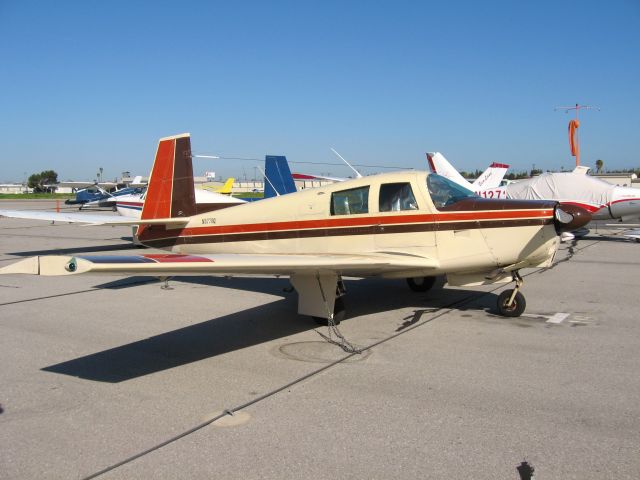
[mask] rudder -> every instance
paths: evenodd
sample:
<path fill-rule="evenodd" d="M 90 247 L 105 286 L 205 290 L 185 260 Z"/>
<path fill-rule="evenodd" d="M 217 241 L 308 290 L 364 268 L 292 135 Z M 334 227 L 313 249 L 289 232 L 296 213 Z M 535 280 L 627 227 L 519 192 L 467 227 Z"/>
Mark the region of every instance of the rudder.
<path fill-rule="evenodd" d="M 194 183 L 191 151 L 190 134 L 187 133 L 160 139 L 153 167 L 150 176 L 141 216 L 141 220 L 165 218 L 188 217 L 196 214 Z"/>
<path fill-rule="evenodd" d="M 279 195 L 296 192 L 297 190 L 291 174 L 289 166 L 285 156 L 279 156 L 267 155 L 265 158 L 265 169 L 264 198 L 270 198 Z"/>

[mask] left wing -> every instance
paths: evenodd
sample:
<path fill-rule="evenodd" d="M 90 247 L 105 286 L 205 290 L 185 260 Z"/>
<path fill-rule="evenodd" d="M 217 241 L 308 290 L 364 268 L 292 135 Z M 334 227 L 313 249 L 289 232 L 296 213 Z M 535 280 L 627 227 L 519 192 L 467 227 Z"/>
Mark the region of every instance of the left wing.
<path fill-rule="evenodd" d="M 159 276 L 229 274 L 241 273 L 246 274 L 260 274 L 291 275 L 296 273 L 327 272 L 334 272 L 345 275 L 369 275 L 396 272 L 433 270 L 439 267 L 438 262 L 430 258 L 412 255 L 390 254 L 346 255 L 303 255 L 273 254 L 269 255 L 251 254 L 183 255 L 177 254 L 147 254 L 132 256 L 40 256 L 28 258 L 0 268 L 0 274 L 14 274 L 19 273 L 52 276 L 84 273 L 105 274 L 127 274 Z"/>
<path fill-rule="evenodd" d="M 64 213 L 60 212 L 7 210 L 0 210 L 0 216 L 11 218 L 52 221 L 71 223 L 79 223 L 87 225 L 129 225 L 158 224 L 179 226 L 188 224 L 189 217 L 184 217 L 166 218 L 142 220 L 136 219 L 132 220 L 128 220 L 118 216 L 79 213 Z"/>

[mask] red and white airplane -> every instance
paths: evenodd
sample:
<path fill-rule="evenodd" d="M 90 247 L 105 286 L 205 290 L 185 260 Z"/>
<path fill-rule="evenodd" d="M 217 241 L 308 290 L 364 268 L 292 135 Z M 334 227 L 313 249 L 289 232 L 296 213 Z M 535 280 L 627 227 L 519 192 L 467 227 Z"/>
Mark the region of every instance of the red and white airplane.
<path fill-rule="evenodd" d="M 532 178 L 520 180 L 501 187 L 479 189 L 475 192 L 484 198 L 499 199 L 536 200 L 552 200 L 557 201 L 565 205 L 569 204 L 578 206 L 590 212 L 593 219 L 620 219 L 625 222 L 640 218 L 640 189 L 636 188 L 616 186 L 587 175 L 589 167 L 577 167 L 572 172 L 548 172 Z M 438 160 L 430 163 L 432 171 L 460 184 L 458 177 L 463 178 L 447 160 L 440 154 L 427 154 Z"/>
<path fill-rule="evenodd" d="M 584 209 L 551 201 L 485 200 L 441 176 L 417 171 L 388 173 L 359 178 L 250 203 L 201 213 L 195 201 L 190 135 L 183 134 L 160 139 L 140 220 L 122 220 L 119 224 L 138 224 L 138 238 L 146 245 L 167 250 L 163 253 L 128 256 L 40 256 L 22 260 L 0 269 L 0 274 L 73 275 L 82 273 L 148 275 L 162 277 L 181 275 L 246 274 L 287 275 L 298 294 L 298 312 L 336 322 L 344 312 L 342 276 L 362 277 L 407 278 L 412 289 L 424 291 L 430 288 L 436 275 L 446 274 L 450 285 L 470 285 L 515 281 L 515 287 L 499 295 L 497 308 L 504 316 L 519 316 L 526 308 L 519 269 L 550 266 L 558 245 L 558 232 L 567 229 L 576 229 L 592 218 Z"/>
<path fill-rule="evenodd" d="M 476 193 L 486 190 L 500 187 L 502 181 L 510 165 L 494 162 L 472 183 L 466 180 L 445 158 L 440 152 L 430 152 L 426 154 L 428 163 L 432 172 L 439 174 Z"/>

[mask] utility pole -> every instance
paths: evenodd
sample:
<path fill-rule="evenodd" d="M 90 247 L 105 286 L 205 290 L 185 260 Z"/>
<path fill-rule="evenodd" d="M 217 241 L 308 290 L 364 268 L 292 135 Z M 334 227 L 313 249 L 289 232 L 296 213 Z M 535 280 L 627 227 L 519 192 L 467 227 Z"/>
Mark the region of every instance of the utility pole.
<path fill-rule="evenodd" d="M 563 110 L 567 113 L 571 110 L 575 110 L 575 118 L 569 122 L 569 139 L 571 154 L 576 157 L 576 166 L 580 166 L 580 153 L 578 137 L 579 119 L 579 110 L 584 109 L 594 109 L 600 111 L 599 107 L 587 105 L 580 105 L 576 103 L 575 106 L 569 107 L 563 106 L 554 108 L 554 111 Z"/>

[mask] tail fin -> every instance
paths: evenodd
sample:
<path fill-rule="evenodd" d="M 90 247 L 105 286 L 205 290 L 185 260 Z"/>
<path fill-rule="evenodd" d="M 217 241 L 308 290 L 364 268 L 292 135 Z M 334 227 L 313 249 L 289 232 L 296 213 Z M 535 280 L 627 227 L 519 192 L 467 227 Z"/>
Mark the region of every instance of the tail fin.
<path fill-rule="evenodd" d="M 296 192 L 297 190 L 287 161 L 285 156 L 277 156 L 267 155 L 265 158 L 265 178 L 264 198 L 270 198 L 279 195 Z"/>
<path fill-rule="evenodd" d="M 231 194 L 233 185 L 235 181 L 235 178 L 231 177 L 229 178 L 228 178 L 220 189 L 216 190 L 217 193 L 226 194 Z"/>
<path fill-rule="evenodd" d="M 188 217 L 196 214 L 194 184 L 191 152 L 190 135 L 187 133 L 160 139 L 154 163 L 149 180 L 146 196 L 141 216 L 141 220 L 182 217 Z"/>
<path fill-rule="evenodd" d="M 495 188 L 499 187 L 510 165 L 493 162 L 473 183 L 474 190 L 479 190 Z"/>
<path fill-rule="evenodd" d="M 475 190 L 471 183 L 466 180 L 446 159 L 443 155 L 438 152 L 433 153 L 427 153 L 427 157 L 430 168 L 434 174 L 436 173 L 472 191 Z"/>

